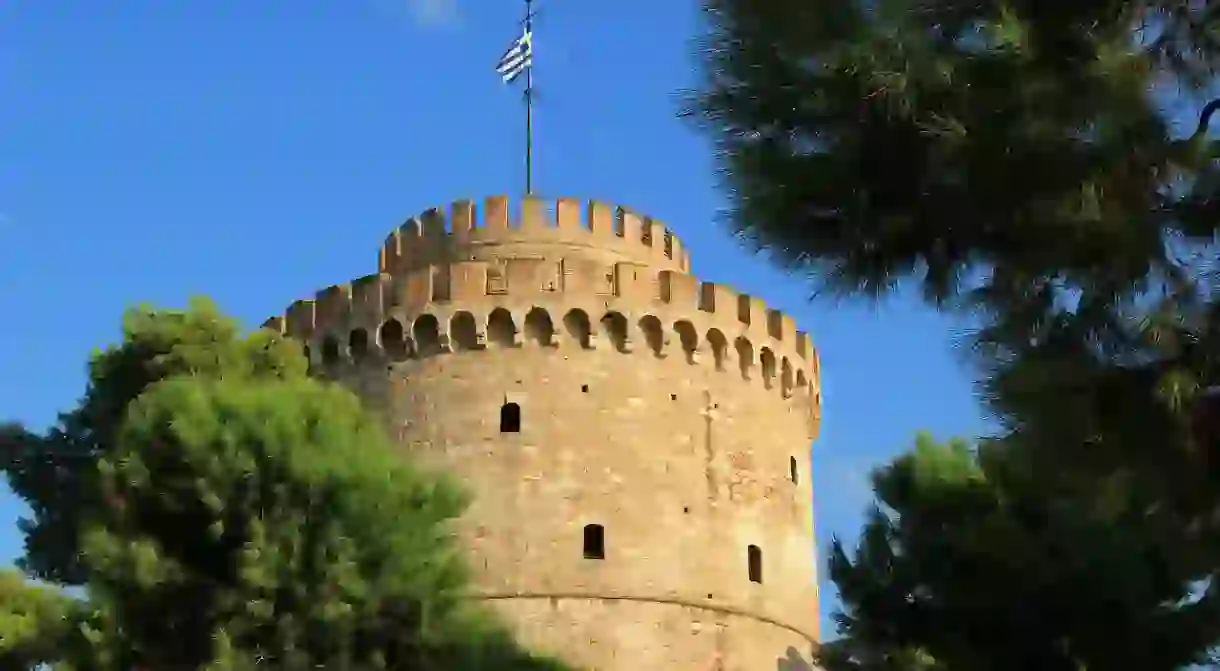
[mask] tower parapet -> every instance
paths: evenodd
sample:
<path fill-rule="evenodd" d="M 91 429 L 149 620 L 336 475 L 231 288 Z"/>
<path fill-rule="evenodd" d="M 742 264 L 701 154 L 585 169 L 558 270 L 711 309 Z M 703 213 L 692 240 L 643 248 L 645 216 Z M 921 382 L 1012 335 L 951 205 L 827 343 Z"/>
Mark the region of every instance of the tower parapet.
<path fill-rule="evenodd" d="M 519 217 L 511 217 L 509 198 L 502 196 L 484 198 L 481 212 L 473 200 L 457 200 L 445 208 L 432 208 L 410 219 L 389 235 L 382 246 L 378 269 L 382 273 L 397 274 L 425 266 L 502 257 L 530 257 L 540 245 L 563 248 L 568 256 L 627 261 L 689 273 L 690 263 L 689 254 L 680 241 L 663 223 L 619 205 L 565 198 L 552 201 L 530 198 L 522 199 Z"/>
<path fill-rule="evenodd" d="M 820 361 L 811 339 L 789 316 L 753 296 L 691 276 L 689 252 L 657 222 L 606 206 L 561 198 L 551 209 L 543 200 L 525 198 L 519 225 L 508 225 L 508 199 L 488 198 L 477 226 L 471 201 L 458 201 L 443 218 L 436 209 L 398 229 L 383 246 L 379 272 L 299 300 L 264 326 L 304 341 L 314 370 L 349 385 L 384 413 L 406 449 L 455 469 L 476 495 L 462 527 L 478 580 L 478 594 L 503 610 L 526 640 L 596 669 L 702 668 L 717 659 L 728 668 L 770 670 L 819 638 L 809 448 L 821 422 Z"/>

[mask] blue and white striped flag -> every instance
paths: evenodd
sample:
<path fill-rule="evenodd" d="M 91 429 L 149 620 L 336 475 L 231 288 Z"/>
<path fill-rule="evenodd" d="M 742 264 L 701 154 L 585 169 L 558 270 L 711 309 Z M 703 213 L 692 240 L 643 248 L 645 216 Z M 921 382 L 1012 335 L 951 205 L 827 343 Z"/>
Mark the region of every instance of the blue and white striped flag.
<path fill-rule="evenodd" d="M 503 55 L 497 65 L 496 70 L 501 76 L 505 83 L 510 83 L 532 66 L 532 31 L 527 27 L 522 34 Z"/>

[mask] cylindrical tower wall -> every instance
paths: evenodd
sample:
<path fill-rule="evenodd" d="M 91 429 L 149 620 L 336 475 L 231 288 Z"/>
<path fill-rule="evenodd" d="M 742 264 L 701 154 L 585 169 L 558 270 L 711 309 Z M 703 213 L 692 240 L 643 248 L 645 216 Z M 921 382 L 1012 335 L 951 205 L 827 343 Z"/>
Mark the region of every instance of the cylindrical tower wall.
<path fill-rule="evenodd" d="M 818 634 L 809 444 L 816 431 L 820 403 L 816 352 L 786 319 L 750 299 L 711 285 L 687 292 L 674 271 L 618 263 L 609 295 L 597 295 L 579 278 L 555 287 L 529 282 L 468 281 L 468 270 L 415 269 L 411 277 L 385 276 L 321 293 L 305 310 L 300 304 L 272 325 L 307 340 L 317 369 L 349 385 L 382 412 L 407 451 L 450 468 L 476 497 L 460 527 L 477 579 L 477 593 L 504 613 L 526 643 L 558 653 L 583 668 L 609 670 L 722 668 L 746 671 L 800 668 Z M 632 292 L 626 274 L 643 277 L 645 291 Z M 536 262 L 564 264 L 544 253 Z"/>

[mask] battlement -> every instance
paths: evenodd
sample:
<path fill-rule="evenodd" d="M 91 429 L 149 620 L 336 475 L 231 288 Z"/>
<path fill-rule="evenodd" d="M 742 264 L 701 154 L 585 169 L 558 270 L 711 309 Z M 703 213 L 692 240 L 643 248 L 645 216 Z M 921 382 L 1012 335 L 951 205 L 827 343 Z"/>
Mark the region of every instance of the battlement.
<path fill-rule="evenodd" d="M 510 259 L 501 267 L 480 260 L 420 268 L 398 275 L 380 273 L 318 291 L 313 299 L 295 301 L 282 316 L 269 319 L 263 326 L 308 343 L 312 359 L 327 366 L 345 360 L 362 360 L 373 350 L 392 360 L 394 351 L 409 359 L 484 347 L 489 343 L 517 346 L 522 334 L 532 334 L 535 342 L 553 347 L 570 340 L 579 349 L 596 349 L 602 340 L 613 349 L 629 354 L 640 341 L 658 357 L 678 353 L 694 364 L 706 359 L 719 370 L 736 369 L 745 380 L 761 380 L 765 388 L 777 388 L 784 398 L 804 399 L 808 404 L 812 436 L 817 434 L 821 405 L 819 357 L 808 333 L 798 330 L 791 316 L 767 306 L 762 299 L 673 270 L 656 271 L 644 265 L 620 262 L 608 267 L 584 264 L 570 270 L 566 258 L 553 264 L 538 260 Z"/>
<path fill-rule="evenodd" d="M 269 319 L 263 325 L 295 338 L 310 339 L 319 333 L 349 326 L 353 321 L 378 322 L 389 314 L 414 315 L 428 311 L 436 304 L 516 303 L 530 305 L 544 299 L 561 300 L 574 306 L 587 303 L 607 305 L 614 303 L 621 312 L 632 313 L 663 305 L 682 314 L 702 314 L 730 334 L 740 334 L 782 343 L 784 348 L 811 364 L 817 356 L 810 336 L 797 328 L 791 316 L 767 306 L 761 298 L 737 292 L 727 285 L 702 281 L 674 270 L 663 270 L 654 275 L 639 265 L 621 262 L 606 269 L 583 266 L 570 270 L 563 261 L 549 269 L 543 264 L 527 264 L 528 259 L 509 259 L 505 273 L 490 263 L 475 261 L 416 269 L 404 275 L 374 274 L 317 291 L 314 298 L 295 301 L 282 316 Z M 515 269 L 514 260 L 528 266 Z"/>
<path fill-rule="evenodd" d="M 433 265 L 443 265 L 462 261 L 562 256 L 627 261 L 685 273 L 690 271 L 690 256 L 677 237 L 661 222 L 619 205 L 565 198 L 551 201 L 528 196 L 521 200 L 518 216 L 512 216 L 510 199 L 503 195 L 485 198 L 480 209 L 473 200 L 457 200 L 445 208 L 432 208 L 410 219 L 388 236 L 381 247 L 378 272 L 394 275 Z"/>

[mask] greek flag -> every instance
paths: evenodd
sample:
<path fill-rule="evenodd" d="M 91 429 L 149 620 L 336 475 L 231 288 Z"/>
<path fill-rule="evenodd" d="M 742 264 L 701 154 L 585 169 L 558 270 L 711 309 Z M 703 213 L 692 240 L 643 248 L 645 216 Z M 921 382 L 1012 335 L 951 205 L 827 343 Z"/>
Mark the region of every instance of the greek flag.
<path fill-rule="evenodd" d="M 497 65 L 496 70 L 501 76 L 505 83 L 510 83 L 526 70 L 532 66 L 532 31 L 527 27 L 523 33 L 502 56 Z"/>

